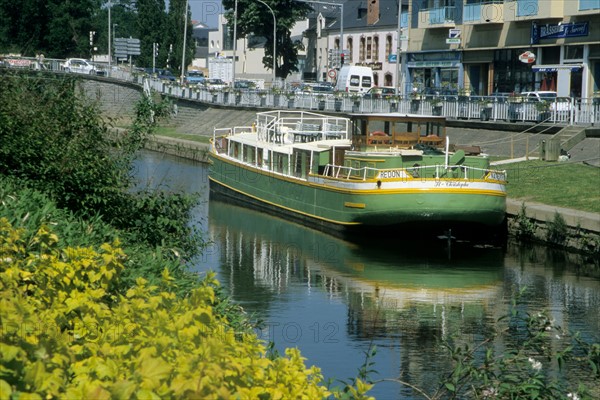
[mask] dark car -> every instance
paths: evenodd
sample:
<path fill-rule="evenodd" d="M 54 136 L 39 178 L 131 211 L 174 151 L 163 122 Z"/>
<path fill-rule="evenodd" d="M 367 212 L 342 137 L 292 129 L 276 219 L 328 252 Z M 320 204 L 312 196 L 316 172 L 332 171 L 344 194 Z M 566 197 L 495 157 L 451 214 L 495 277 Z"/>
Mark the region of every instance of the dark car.
<path fill-rule="evenodd" d="M 375 99 L 386 98 L 390 96 L 396 95 L 396 91 L 394 87 L 382 86 L 380 87 L 374 87 L 370 89 L 364 94 L 363 98 L 368 99 Z"/>
<path fill-rule="evenodd" d="M 151 76 L 162 80 L 175 81 L 176 81 L 176 78 L 171 71 L 167 69 L 153 68 L 145 68 L 144 71 Z"/>

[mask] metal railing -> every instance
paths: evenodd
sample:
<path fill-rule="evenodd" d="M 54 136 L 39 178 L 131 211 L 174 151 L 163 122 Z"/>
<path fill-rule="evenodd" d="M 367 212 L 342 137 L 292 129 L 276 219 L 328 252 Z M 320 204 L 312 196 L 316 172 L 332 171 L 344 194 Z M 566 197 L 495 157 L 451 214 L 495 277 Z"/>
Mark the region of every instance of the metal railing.
<path fill-rule="evenodd" d="M 492 121 L 527 122 L 537 123 L 545 121 L 557 124 L 592 125 L 600 123 L 600 98 L 571 98 L 569 108 L 554 107 L 547 110 L 541 110 L 532 103 L 523 102 L 517 103 L 506 97 L 484 96 L 446 96 L 424 95 L 400 97 L 374 98 L 349 97 L 344 94 L 317 94 L 299 93 L 292 91 L 274 91 L 243 89 L 214 89 L 202 86 L 193 86 L 181 85 L 177 82 L 160 80 L 142 72 L 131 72 L 128 67 L 112 66 L 109 70 L 106 64 L 94 63 L 102 73 L 92 79 L 105 79 L 122 81 L 136 84 L 143 87 L 146 80 L 148 87 L 158 92 L 174 97 L 227 106 L 272 109 L 297 110 L 312 110 L 348 113 L 376 113 L 399 112 L 404 114 L 431 115 L 442 115 L 450 119 L 458 119 Z M 47 59 L 42 61 L 32 58 L 28 61 L 9 65 L 5 59 L 3 67 L 16 70 L 35 70 L 58 73 L 66 73 L 61 66 L 61 60 Z"/>

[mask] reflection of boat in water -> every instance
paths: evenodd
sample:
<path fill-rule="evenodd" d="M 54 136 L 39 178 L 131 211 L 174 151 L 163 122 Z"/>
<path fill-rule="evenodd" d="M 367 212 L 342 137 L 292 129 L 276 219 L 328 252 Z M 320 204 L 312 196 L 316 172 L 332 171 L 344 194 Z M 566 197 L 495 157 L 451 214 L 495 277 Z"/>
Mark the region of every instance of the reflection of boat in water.
<path fill-rule="evenodd" d="M 385 305 L 394 309 L 404 308 L 410 303 L 441 304 L 463 302 L 485 303 L 487 299 L 496 298 L 503 278 L 502 249 L 472 249 L 458 253 L 449 261 L 444 247 L 436 242 L 424 245 L 419 242 L 407 242 L 392 248 L 375 248 L 345 241 L 325 233 L 247 208 L 212 200 L 209 205 L 209 230 L 214 241 L 221 243 L 221 264 L 229 266 L 221 272 L 228 275 L 225 279 L 234 283 L 232 294 L 248 285 L 261 286 L 256 295 L 244 290 L 244 296 L 264 296 L 266 291 L 282 291 L 294 281 L 303 281 L 315 285 L 323 284 L 323 289 L 338 294 L 351 292 L 382 300 Z"/>
<path fill-rule="evenodd" d="M 232 197 L 259 208 L 327 230 L 354 231 L 394 229 L 396 233 L 423 229 L 438 232 L 443 229 L 466 230 L 478 227 L 497 228 L 505 219 L 505 171 L 490 170 L 489 158 L 481 155 L 468 155 L 462 150 L 450 151 L 445 135 L 445 121 L 443 117 L 391 114 L 357 114 L 350 119 L 300 111 L 270 111 L 257 113 L 256 126 L 216 130 L 210 154 L 212 162 L 209 174 L 211 192 Z M 445 147 L 445 152 L 431 146 Z"/>

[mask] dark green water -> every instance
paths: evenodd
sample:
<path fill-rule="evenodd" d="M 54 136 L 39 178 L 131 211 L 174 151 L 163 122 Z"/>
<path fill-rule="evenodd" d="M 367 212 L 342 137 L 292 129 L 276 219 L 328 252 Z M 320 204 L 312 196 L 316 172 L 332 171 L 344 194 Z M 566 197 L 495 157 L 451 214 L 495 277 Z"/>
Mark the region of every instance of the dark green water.
<path fill-rule="evenodd" d="M 376 345 L 372 379 L 399 378 L 432 394 L 441 376 L 450 371 L 448 358 L 438 341 L 456 335 L 474 344 L 479 343 L 493 328 L 495 320 L 508 313 L 514 294 L 523 288 L 527 289 L 519 304 L 521 309 L 533 312 L 548 310 L 559 325 L 582 334 L 588 340 L 600 341 L 600 280 L 597 273 L 581 264 L 579 258 L 553 252 L 543 247 L 527 248 L 511 244 L 504 248 L 478 248 L 456 245 L 449 249 L 444 241 L 422 242 L 373 237 L 353 243 L 275 217 L 234 205 L 208 200 L 207 167 L 155 153 L 145 153 L 137 165 L 137 177 L 149 185 L 202 193 L 204 203 L 196 209 L 195 219 L 212 243 L 194 267 L 198 271 L 214 270 L 231 297 L 250 313 L 265 321 L 264 329 L 256 332 L 264 339 L 275 342 L 276 348 L 299 347 L 308 365 L 318 365 L 327 378 L 346 380 L 355 376 L 371 345 Z M 399 383 L 377 383 L 371 394 L 379 399 L 417 398 L 410 389 Z"/>

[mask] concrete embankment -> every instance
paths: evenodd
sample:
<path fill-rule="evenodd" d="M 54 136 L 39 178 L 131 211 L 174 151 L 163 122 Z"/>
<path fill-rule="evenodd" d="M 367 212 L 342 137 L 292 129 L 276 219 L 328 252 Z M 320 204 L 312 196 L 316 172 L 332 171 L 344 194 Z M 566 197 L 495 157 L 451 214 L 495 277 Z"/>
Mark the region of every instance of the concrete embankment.
<path fill-rule="evenodd" d="M 553 244 L 573 250 L 586 252 L 597 251 L 600 246 L 600 214 L 547 205 L 533 202 L 526 202 L 516 199 L 507 199 L 507 220 L 508 234 L 512 236 L 521 237 L 525 236 L 536 241 Z M 192 141 L 159 136 L 155 136 L 146 144 L 148 149 L 201 162 L 208 162 L 208 145 Z"/>

